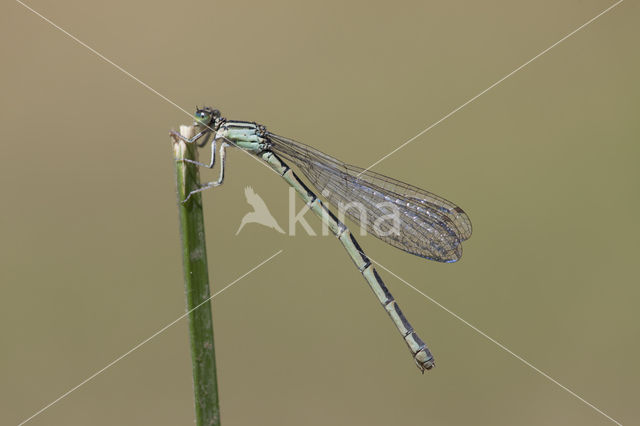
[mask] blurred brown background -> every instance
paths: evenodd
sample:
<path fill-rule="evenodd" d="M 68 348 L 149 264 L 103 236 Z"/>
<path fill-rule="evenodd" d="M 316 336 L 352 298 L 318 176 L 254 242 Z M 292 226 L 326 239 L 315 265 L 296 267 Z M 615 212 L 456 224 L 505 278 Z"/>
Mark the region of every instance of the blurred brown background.
<path fill-rule="evenodd" d="M 375 259 L 622 423 L 634 424 L 640 416 L 637 403 L 639 332 L 638 309 L 639 106 L 638 4 L 626 1 L 374 168 L 378 171 L 417 185 L 457 202 L 469 213 L 475 227 L 460 263 L 445 266 L 410 256 L 367 236 L 360 242 Z M 184 312 L 173 167 L 168 132 L 190 118 L 17 3 L 8 0 L 2 7 L 2 153 L 1 278 L 0 424 L 19 423 Z M 614 3 L 596 0 L 455 2 L 101 2 L 32 0 L 29 5 L 188 111 L 203 103 L 220 108 L 226 117 L 259 121 L 276 133 L 298 139 L 346 161 L 366 167 Z M 231 151 L 225 185 L 204 195 L 213 290 L 220 289 L 281 248 L 284 252 L 213 301 L 223 425 L 303 425 L 605 425 L 611 422 L 388 274 L 381 273 L 411 321 L 433 350 L 438 367 L 421 377 L 395 329 L 338 243 L 331 238 L 308 237 L 300 227 L 294 238 L 254 224 L 235 236 L 241 217 L 250 210 L 242 192 L 249 184 L 264 198 L 283 228 L 288 222 L 288 187 L 276 176 L 237 151 Z M 32 425 L 193 424 L 193 408 L 186 322 L 180 322 L 31 421 Z M 319 221 L 310 213 L 306 219 L 319 231 Z"/>

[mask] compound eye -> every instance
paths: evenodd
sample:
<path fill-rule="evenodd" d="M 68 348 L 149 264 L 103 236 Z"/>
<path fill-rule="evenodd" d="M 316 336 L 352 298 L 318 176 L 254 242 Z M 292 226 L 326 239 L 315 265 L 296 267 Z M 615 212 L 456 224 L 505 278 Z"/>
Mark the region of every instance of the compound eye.
<path fill-rule="evenodd" d="M 208 124 L 208 123 L 211 119 L 211 114 L 209 111 L 200 109 L 201 110 L 196 111 L 195 116 L 196 120 L 200 122 L 201 123 Z"/>

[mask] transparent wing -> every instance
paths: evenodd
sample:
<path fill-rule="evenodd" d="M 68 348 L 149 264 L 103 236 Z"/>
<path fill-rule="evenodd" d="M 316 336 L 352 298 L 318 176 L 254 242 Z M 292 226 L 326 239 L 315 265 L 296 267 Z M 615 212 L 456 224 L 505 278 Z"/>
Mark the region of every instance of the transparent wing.
<path fill-rule="evenodd" d="M 311 147 L 290 139 L 267 132 L 269 148 L 275 153 L 295 165 L 302 173 L 322 194 L 331 203 L 348 217 L 364 226 L 367 232 L 396 247 L 412 254 L 432 260 L 444 262 L 455 262 L 462 256 L 461 242 L 469 238 L 472 232 L 472 226 L 469 218 L 463 210 L 451 202 L 427 191 L 377 173 L 344 163 Z"/>

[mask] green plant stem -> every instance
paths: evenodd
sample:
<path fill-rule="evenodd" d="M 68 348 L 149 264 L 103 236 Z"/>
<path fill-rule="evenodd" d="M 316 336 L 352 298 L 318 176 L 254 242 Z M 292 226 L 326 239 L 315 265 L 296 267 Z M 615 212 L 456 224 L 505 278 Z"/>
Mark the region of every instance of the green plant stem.
<path fill-rule="evenodd" d="M 180 160 L 187 159 L 197 160 L 197 148 L 195 143 L 187 143 L 173 136 L 173 143 L 176 171 L 179 215 L 186 299 L 192 363 L 196 421 L 197 426 L 220 426 L 220 420 L 212 318 L 207 261 L 202 203 L 200 194 L 191 197 L 187 203 L 182 202 L 192 190 L 198 188 L 199 182 L 198 167 Z M 180 133 L 186 138 L 192 137 L 195 132 L 193 126 L 181 126 Z"/>

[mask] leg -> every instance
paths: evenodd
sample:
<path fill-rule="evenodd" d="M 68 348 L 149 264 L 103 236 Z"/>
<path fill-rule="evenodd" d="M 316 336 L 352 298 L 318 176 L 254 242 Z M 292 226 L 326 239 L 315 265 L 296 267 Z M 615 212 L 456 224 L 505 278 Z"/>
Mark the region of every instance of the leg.
<path fill-rule="evenodd" d="M 202 163 L 194 160 L 186 159 L 181 160 L 188 163 L 194 164 L 200 167 L 205 167 L 210 168 L 210 169 L 214 167 L 215 162 L 216 142 L 216 138 L 214 137 L 211 148 L 211 154 L 210 163 L 208 164 Z M 199 147 L 203 147 L 208 141 L 208 137 L 202 145 L 198 144 Z"/>
<path fill-rule="evenodd" d="M 183 202 L 186 203 L 192 195 L 220 185 L 223 183 L 224 178 L 224 174 L 226 153 L 226 147 L 230 145 L 226 142 L 222 142 L 220 149 L 220 158 L 221 162 L 219 179 L 216 181 L 209 182 L 203 185 L 199 188 L 190 192 Z M 215 152 L 215 149 L 212 151 Z"/>
<path fill-rule="evenodd" d="M 204 135 L 207 134 L 207 139 L 206 137 L 204 141 L 197 146 L 202 147 L 208 142 L 211 131 L 210 129 L 206 128 L 191 138 L 186 138 L 179 133 L 173 130 L 170 133 L 171 135 L 180 139 L 187 143 L 193 143 L 199 139 Z"/>

